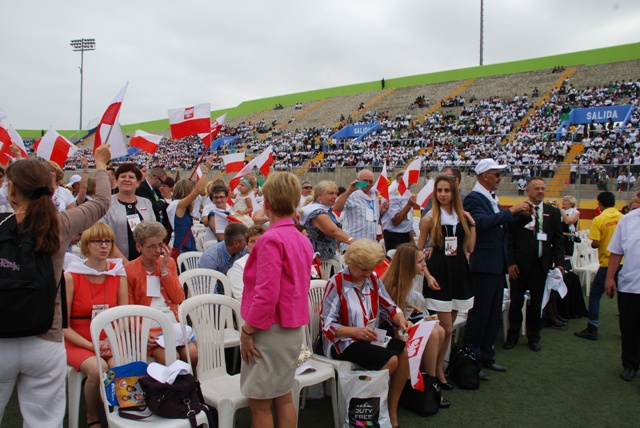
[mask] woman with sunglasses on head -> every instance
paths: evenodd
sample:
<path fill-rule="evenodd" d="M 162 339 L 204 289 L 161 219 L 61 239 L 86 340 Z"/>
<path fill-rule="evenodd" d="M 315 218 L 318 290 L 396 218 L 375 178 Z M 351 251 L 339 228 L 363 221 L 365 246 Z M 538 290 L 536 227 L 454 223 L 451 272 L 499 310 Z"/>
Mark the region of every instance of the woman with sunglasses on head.
<path fill-rule="evenodd" d="M 425 280 L 423 290 L 426 301 L 427 308 L 436 312 L 441 325 L 445 332 L 443 345 L 438 355 L 437 367 L 437 376 L 444 389 L 451 389 L 447 382 L 444 372 L 444 360 L 450 341 L 458 311 L 468 311 L 473 305 L 473 293 L 467 254 L 473 252 L 476 236 L 474 220 L 469 213 L 463 210 L 458 188 L 454 180 L 446 176 L 438 176 L 435 181 L 434 187 L 433 208 L 422 218 L 418 243 L 418 248 L 423 248 L 429 238 L 433 251 L 427 262 L 424 271 Z"/>
<path fill-rule="evenodd" d="M 127 276 L 129 295 L 129 304 L 135 304 L 149 306 L 159 310 L 169 317 L 174 324 L 175 332 L 182 336 L 178 321 L 178 306 L 184 299 L 184 289 L 179 280 L 175 261 L 170 257 L 171 248 L 163 242 L 167 232 L 161 223 L 154 221 L 143 221 L 135 228 L 134 237 L 140 257 L 124 265 Z M 165 364 L 165 351 L 156 341 L 160 332 L 159 325 L 151 330 L 148 346 L 150 353 L 158 363 Z M 188 341 L 175 343 L 180 360 L 187 361 L 187 351 L 190 355 L 191 362 L 194 367 L 197 363 L 197 349 L 194 341 Z"/>
<path fill-rule="evenodd" d="M 115 235 L 110 227 L 103 223 L 97 223 L 82 234 L 80 244 L 81 252 L 88 260 L 74 259 L 69 265 L 65 273 L 67 306 L 69 318 L 69 327 L 64 330 L 65 345 L 67 353 L 67 364 L 88 376 L 84 388 L 84 394 L 87 405 L 87 426 L 100 425 L 98 414 L 100 405 L 99 387 L 102 373 L 114 364 L 104 331 L 100 341 L 101 366 L 98 365 L 91 338 L 90 329 L 91 320 L 100 312 L 109 308 L 128 304 L 128 290 L 126 274 L 120 259 L 108 259 L 113 253 Z"/>

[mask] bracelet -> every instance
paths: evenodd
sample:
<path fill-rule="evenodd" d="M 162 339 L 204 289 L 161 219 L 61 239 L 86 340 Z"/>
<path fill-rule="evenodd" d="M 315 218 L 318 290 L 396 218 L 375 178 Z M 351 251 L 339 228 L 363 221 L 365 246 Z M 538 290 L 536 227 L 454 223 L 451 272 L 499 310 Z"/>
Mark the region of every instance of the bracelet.
<path fill-rule="evenodd" d="M 243 334 L 250 336 L 252 336 L 256 333 L 249 333 L 245 330 L 244 325 L 241 328 L 242 333 L 245 333 Z"/>
<path fill-rule="evenodd" d="M 356 239 L 354 237 L 350 237 L 347 241 L 347 243 L 350 243 Z"/>
<path fill-rule="evenodd" d="M 469 223 L 469 225 L 467 226 L 474 228 L 472 227 L 476 227 L 476 224 L 474 223 Z"/>
<path fill-rule="evenodd" d="M 161 277 L 166 277 L 168 275 L 168 271 L 161 271 Z"/>

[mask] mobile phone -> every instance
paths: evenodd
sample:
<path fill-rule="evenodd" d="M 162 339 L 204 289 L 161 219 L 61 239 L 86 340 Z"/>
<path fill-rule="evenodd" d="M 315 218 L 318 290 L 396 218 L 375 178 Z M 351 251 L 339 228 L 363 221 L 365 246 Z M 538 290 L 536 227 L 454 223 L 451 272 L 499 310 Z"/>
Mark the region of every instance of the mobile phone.
<path fill-rule="evenodd" d="M 366 188 L 367 186 L 367 181 L 362 180 L 364 181 L 358 181 L 355 185 L 355 187 L 359 189 Z"/>

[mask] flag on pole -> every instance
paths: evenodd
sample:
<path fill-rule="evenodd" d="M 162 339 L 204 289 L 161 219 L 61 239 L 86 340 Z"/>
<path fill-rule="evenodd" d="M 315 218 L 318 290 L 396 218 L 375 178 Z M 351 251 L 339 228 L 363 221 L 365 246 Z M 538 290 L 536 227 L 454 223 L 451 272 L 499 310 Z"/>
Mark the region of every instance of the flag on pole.
<path fill-rule="evenodd" d="M 133 138 L 131 138 L 130 143 L 131 146 L 136 147 L 142 150 L 151 154 L 155 153 L 163 137 L 160 135 L 151 134 L 141 130 L 136 130 Z"/>
<path fill-rule="evenodd" d="M 273 157 L 272 147 L 268 146 L 266 149 L 248 163 L 230 180 L 229 184 L 230 190 L 230 194 L 234 191 L 238 184 L 241 178 L 249 174 L 252 170 L 254 166 L 258 168 L 262 173 L 263 175 L 267 176 L 270 169 L 270 165 L 274 162 Z"/>
<path fill-rule="evenodd" d="M 169 109 L 168 114 L 172 138 L 177 139 L 196 134 L 207 134 L 211 133 L 210 104 L 206 103 L 185 108 Z"/>
<path fill-rule="evenodd" d="M 119 114 L 120 110 L 128 84 L 128 81 L 118 93 L 104 113 L 96 129 L 94 141 L 94 153 L 103 144 L 110 143 L 112 156 L 115 154 L 113 152 L 122 153 L 122 147 L 126 153 L 126 146 L 118 122 Z M 111 158 L 119 157 L 118 155 Z M 114 138 L 118 136 L 122 138 Z"/>
<path fill-rule="evenodd" d="M 230 214 L 229 212 L 225 211 L 214 210 L 210 212 L 214 214 L 222 219 L 225 219 L 230 222 L 238 223 L 242 223 L 242 221 L 235 217 L 231 215 Z"/>
<path fill-rule="evenodd" d="M 43 159 L 52 161 L 58 164 L 63 169 L 65 161 L 77 151 L 77 148 L 68 140 L 55 131 L 53 128 L 49 128 L 46 134 L 34 144 L 34 147 L 38 156 L 42 157 Z"/>
<path fill-rule="evenodd" d="M 420 369 L 422 357 L 426 344 L 434 327 L 439 322 L 434 320 L 435 321 L 424 321 L 416 324 L 409 330 L 406 345 L 410 370 L 410 377 L 413 388 L 424 392 L 424 380 Z"/>
<path fill-rule="evenodd" d="M 196 183 L 198 183 L 201 179 L 203 175 L 203 173 L 199 165 L 196 169 Z"/>
<path fill-rule="evenodd" d="M 13 154 L 10 149 L 13 143 L 18 147 L 20 151 L 23 158 L 27 158 L 28 156 L 24 143 L 21 136 L 17 133 L 11 124 L 6 130 L 0 122 L 0 163 L 7 164 L 9 160 L 13 158 Z"/>
<path fill-rule="evenodd" d="M 225 113 L 210 123 L 210 132 L 203 134 L 198 134 L 205 145 L 206 149 L 208 150 L 211 144 L 215 138 L 221 130 L 225 122 L 227 113 Z"/>
<path fill-rule="evenodd" d="M 402 197 L 409 189 L 412 184 L 418 183 L 420 175 L 421 165 L 421 157 L 419 157 L 410 163 L 398 185 L 398 191 Z"/>
<path fill-rule="evenodd" d="M 389 193 L 389 186 L 387 172 L 387 170 L 386 159 L 381 173 L 374 187 L 376 190 L 384 199 L 388 201 L 390 200 Z"/>
<path fill-rule="evenodd" d="M 420 206 L 421 208 L 425 208 L 429 199 L 431 198 L 434 190 L 434 186 L 435 180 L 429 178 L 425 184 L 425 185 L 420 191 L 417 196 L 416 204 Z"/>
<path fill-rule="evenodd" d="M 230 174 L 234 172 L 240 172 L 244 166 L 245 158 L 245 152 L 239 152 L 223 156 L 222 157 L 226 172 L 226 174 Z"/>

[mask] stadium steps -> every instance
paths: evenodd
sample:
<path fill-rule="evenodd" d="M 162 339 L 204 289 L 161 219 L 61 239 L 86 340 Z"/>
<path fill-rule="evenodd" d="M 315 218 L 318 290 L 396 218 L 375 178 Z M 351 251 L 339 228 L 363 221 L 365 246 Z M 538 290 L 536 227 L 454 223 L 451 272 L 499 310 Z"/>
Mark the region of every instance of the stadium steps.
<path fill-rule="evenodd" d="M 581 67 L 576 74 L 572 77 L 571 82 L 576 88 L 582 88 L 598 86 L 603 86 L 607 84 L 611 81 L 621 83 L 622 80 L 626 81 L 631 80 L 636 81 L 640 67 L 640 60 L 632 60 L 621 62 L 595 65 L 591 65 L 587 67 Z"/>
<path fill-rule="evenodd" d="M 577 156 L 583 152 L 584 148 L 583 144 L 573 144 L 563 163 L 559 165 L 554 177 L 549 180 L 549 183 L 546 187 L 546 198 L 559 198 L 568 193 L 566 190 L 567 185 L 566 184 L 570 178 L 570 165 L 577 157 Z"/>
<path fill-rule="evenodd" d="M 356 118 L 359 116 L 363 116 L 369 110 L 378 103 L 392 94 L 398 89 L 392 87 L 391 89 L 384 91 L 379 95 L 368 103 L 365 104 L 364 109 L 358 110 L 350 115 L 354 118 Z M 334 126 L 340 126 L 339 122 L 338 124 Z"/>
<path fill-rule="evenodd" d="M 295 119 L 294 124 L 300 118 L 304 116 L 315 109 L 326 103 L 330 99 L 325 99 L 317 102 L 310 106 L 309 108 L 301 110 L 299 113 L 293 116 L 293 119 Z M 257 140 L 264 141 L 267 137 L 271 135 L 274 130 L 281 130 L 289 124 L 289 121 L 276 125 L 275 129 L 273 129 L 269 132 L 261 135 Z"/>
<path fill-rule="evenodd" d="M 476 80 L 474 77 L 463 82 L 447 95 L 436 102 L 421 116 L 417 120 L 420 122 L 424 121 L 427 116 L 436 112 L 441 108 L 440 105 L 442 100 L 444 100 L 455 97 L 459 94 Z"/>
<path fill-rule="evenodd" d="M 541 108 L 544 103 L 550 99 L 551 93 L 556 87 L 560 87 L 565 80 L 568 79 L 576 73 L 577 69 L 576 67 L 570 67 L 565 69 L 565 70 L 552 86 L 548 87 L 547 91 L 542 96 L 538 98 L 536 103 L 527 113 L 522 119 L 503 140 L 503 142 L 512 141 L 516 138 L 516 134 L 521 130 L 528 121 L 530 117 L 536 113 Z"/>

